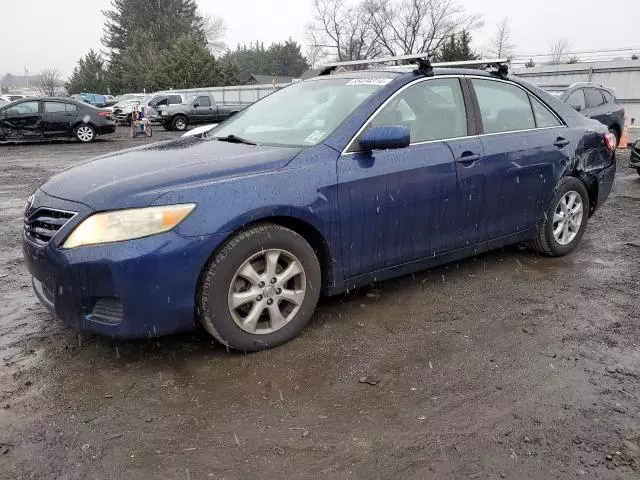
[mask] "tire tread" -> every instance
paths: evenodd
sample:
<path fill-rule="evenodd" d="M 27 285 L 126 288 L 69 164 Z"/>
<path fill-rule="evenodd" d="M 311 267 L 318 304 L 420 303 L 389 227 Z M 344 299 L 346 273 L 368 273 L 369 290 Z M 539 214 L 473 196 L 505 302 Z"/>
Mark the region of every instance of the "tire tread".
<path fill-rule="evenodd" d="M 209 333 L 219 342 L 227 348 L 235 348 L 227 342 L 217 330 L 212 321 L 205 321 L 212 316 L 207 307 L 209 305 L 208 298 L 208 294 L 211 283 L 215 277 L 218 267 L 233 250 L 241 243 L 246 240 L 256 236 L 268 235 L 275 231 L 281 231 L 297 237 L 306 242 L 304 238 L 296 232 L 280 225 L 269 223 L 264 223 L 253 226 L 246 230 L 242 231 L 233 237 L 220 249 L 211 262 L 206 268 L 206 273 L 199 286 L 197 302 L 199 313 L 198 317 L 201 324 L 205 329 Z"/>

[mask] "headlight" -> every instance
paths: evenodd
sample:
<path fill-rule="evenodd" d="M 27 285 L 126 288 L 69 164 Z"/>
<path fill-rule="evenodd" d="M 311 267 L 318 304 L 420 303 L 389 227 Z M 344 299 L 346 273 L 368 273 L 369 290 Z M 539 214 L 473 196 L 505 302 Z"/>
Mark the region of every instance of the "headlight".
<path fill-rule="evenodd" d="M 161 115 L 163 116 L 167 116 L 168 114 L 168 112 L 163 110 L 162 112 L 161 110 Z"/>
<path fill-rule="evenodd" d="M 112 211 L 93 214 L 76 227 L 62 245 L 63 248 L 71 248 L 86 245 L 115 242 L 134 239 L 161 233 L 171 230 L 189 215 L 197 204 L 182 204 L 180 205 L 173 205 L 132 209 Z"/>

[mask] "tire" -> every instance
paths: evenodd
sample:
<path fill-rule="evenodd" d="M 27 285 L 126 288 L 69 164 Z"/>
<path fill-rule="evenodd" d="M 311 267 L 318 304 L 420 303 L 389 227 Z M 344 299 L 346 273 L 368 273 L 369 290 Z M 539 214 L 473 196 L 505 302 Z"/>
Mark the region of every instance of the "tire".
<path fill-rule="evenodd" d="M 573 177 L 564 178 L 557 188 L 556 193 L 539 225 L 537 238 L 532 243 L 533 249 L 542 254 L 555 257 L 566 255 L 575 249 L 583 237 L 588 221 L 590 203 L 587 189 L 582 181 Z M 580 217 L 573 211 L 577 209 L 574 202 L 574 209 L 569 205 L 572 216 L 564 220 L 558 218 L 565 216 L 561 203 L 565 201 L 565 206 L 574 198 L 573 194 L 578 195 L 582 206 Z M 566 230 L 564 229 L 557 235 L 557 230 L 561 223 L 568 226 Z"/>
<path fill-rule="evenodd" d="M 228 241 L 205 269 L 197 298 L 199 321 L 210 334 L 228 348 L 248 352 L 274 347 L 293 339 L 306 325 L 314 312 L 321 290 L 321 272 L 318 259 L 313 249 L 304 238 L 292 230 L 273 224 L 262 224 L 245 230 Z M 274 265 L 276 283 L 272 283 L 267 270 L 267 264 Z M 231 299 L 243 295 L 248 299 L 234 308 Z M 252 273 L 250 282 L 246 276 L 240 274 L 240 270 Z M 286 272 L 300 271 L 288 279 Z M 297 304 L 287 301 L 287 296 L 296 299 Z M 274 323 L 274 318 L 281 323 Z"/>
<path fill-rule="evenodd" d="M 77 140 L 82 143 L 89 143 L 96 139 L 96 131 L 94 127 L 88 124 L 82 124 L 77 127 L 76 128 L 74 133 Z"/>
<path fill-rule="evenodd" d="M 187 118 L 181 115 L 177 115 L 179 116 L 174 117 L 171 123 L 172 127 L 173 130 L 180 131 L 186 131 L 188 127 L 188 122 Z"/>
<path fill-rule="evenodd" d="M 638 175 L 640 175 L 640 168 L 638 168 L 637 171 Z"/>

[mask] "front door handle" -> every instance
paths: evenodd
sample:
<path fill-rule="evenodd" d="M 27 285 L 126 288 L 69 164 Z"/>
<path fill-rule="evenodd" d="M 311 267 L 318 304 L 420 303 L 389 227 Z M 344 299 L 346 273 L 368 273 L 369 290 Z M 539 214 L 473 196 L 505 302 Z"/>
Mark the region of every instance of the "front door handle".
<path fill-rule="evenodd" d="M 559 148 L 563 148 L 569 144 L 571 142 L 562 137 L 558 137 L 554 143 L 555 146 Z"/>
<path fill-rule="evenodd" d="M 465 151 L 457 160 L 456 158 L 456 163 L 462 164 L 463 166 L 468 167 L 474 165 L 477 161 L 481 159 L 481 156 L 470 151 Z"/>

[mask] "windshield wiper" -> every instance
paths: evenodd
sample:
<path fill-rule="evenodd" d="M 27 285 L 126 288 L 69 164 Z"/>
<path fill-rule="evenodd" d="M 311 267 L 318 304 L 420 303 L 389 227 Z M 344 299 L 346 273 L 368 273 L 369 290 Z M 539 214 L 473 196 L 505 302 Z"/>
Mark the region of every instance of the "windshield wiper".
<path fill-rule="evenodd" d="M 241 143 L 249 145 L 256 145 L 256 143 L 233 134 L 231 134 L 224 137 L 213 137 L 215 138 L 219 141 L 224 141 L 232 143 Z"/>

